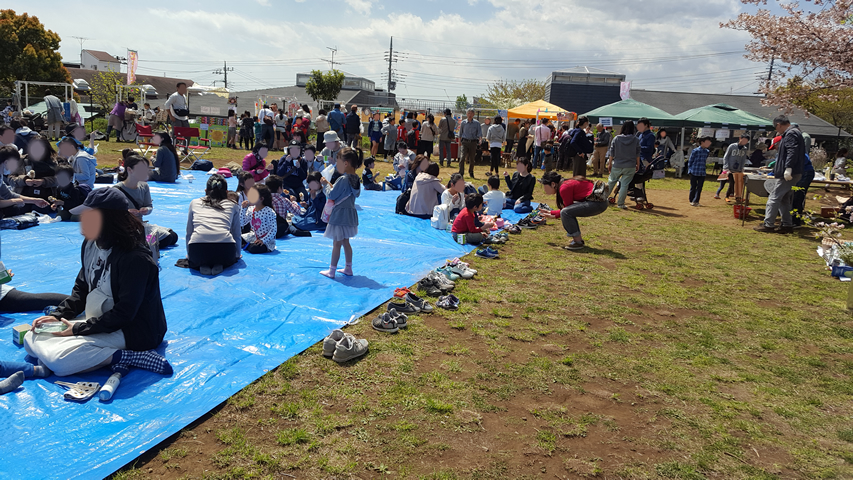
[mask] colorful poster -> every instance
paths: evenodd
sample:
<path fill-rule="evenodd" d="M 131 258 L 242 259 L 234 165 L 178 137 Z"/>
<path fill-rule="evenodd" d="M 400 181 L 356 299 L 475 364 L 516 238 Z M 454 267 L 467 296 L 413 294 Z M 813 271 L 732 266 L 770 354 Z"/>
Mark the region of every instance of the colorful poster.
<path fill-rule="evenodd" d="M 135 82 L 136 78 L 135 74 L 138 66 L 138 52 L 134 50 L 128 50 L 127 55 L 127 85 L 131 85 Z"/>

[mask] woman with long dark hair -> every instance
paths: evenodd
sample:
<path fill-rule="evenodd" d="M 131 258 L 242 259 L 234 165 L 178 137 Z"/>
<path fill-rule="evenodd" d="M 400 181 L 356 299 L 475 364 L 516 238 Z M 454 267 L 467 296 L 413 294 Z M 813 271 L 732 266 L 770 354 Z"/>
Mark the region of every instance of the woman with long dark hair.
<path fill-rule="evenodd" d="M 167 375 L 172 374 L 172 368 L 166 359 L 153 350 L 162 344 L 167 328 L 159 284 L 159 269 L 144 238 L 144 227 L 138 218 L 129 212 L 127 198 L 116 189 L 102 188 L 92 192 L 81 207 L 72 209 L 72 213 L 81 217 L 81 231 L 84 237 L 81 253 L 82 266 L 77 276 L 71 296 L 61 303 L 53 314 L 36 319 L 24 342 L 25 350 L 60 377 L 109 366 L 115 372 L 125 376 L 132 366 Z M 65 328 L 51 333 L 35 333 L 51 325 Z"/>
<path fill-rule="evenodd" d="M 180 168 L 180 160 L 176 150 L 172 142 L 171 136 L 165 131 L 157 131 L 152 138 L 152 143 L 159 145 L 156 154 L 154 162 L 154 168 L 150 175 L 150 181 L 165 183 L 174 183 L 179 176 Z"/>
<path fill-rule="evenodd" d="M 150 173 L 148 160 L 129 149 L 124 149 L 123 154 L 123 159 L 118 176 L 119 182 L 113 187 L 126 196 L 129 207 L 129 212 L 142 221 L 144 216 L 150 215 L 153 210 L 153 203 L 147 181 Z M 144 222 L 146 236 L 153 235 L 157 238 L 160 250 L 178 243 L 178 234 L 171 229 Z"/>
<path fill-rule="evenodd" d="M 228 185 L 223 175 L 215 174 L 208 179 L 204 197 L 191 201 L 188 214 L 186 239 L 188 260 L 190 268 L 195 269 L 206 275 L 217 275 L 225 269 L 237 262 L 241 255 L 242 242 L 241 235 L 240 210 L 236 203 L 228 199 Z"/>

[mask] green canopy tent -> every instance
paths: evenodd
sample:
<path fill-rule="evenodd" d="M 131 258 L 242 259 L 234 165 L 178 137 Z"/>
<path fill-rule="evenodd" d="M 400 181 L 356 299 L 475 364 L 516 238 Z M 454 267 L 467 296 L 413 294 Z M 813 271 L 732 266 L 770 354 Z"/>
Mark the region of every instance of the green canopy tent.
<path fill-rule="evenodd" d="M 631 99 L 628 99 L 606 105 L 583 114 L 589 118 L 592 124 L 599 123 L 601 118 L 610 118 L 614 127 L 619 125 L 629 120 L 636 121 L 644 117 L 649 119 L 654 126 L 682 126 L 683 122 L 677 119 L 672 115 L 662 110 L 650 105 Z"/>
<path fill-rule="evenodd" d="M 684 126 L 689 127 L 722 128 L 750 130 L 767 130 L 772 129 L 772 121 L 752 114 L 748 112 L 726 104 L 721 103 L 697 108 L 686 111 L 676 115 L 675 118 L 683 122 Z"/>

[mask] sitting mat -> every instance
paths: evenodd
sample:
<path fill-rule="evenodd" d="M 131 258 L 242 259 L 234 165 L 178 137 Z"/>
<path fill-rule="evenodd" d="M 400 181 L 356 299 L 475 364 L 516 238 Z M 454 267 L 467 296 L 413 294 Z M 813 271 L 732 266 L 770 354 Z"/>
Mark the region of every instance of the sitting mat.
<path fill-rule="evenodd" d="M 259 255 L 244 254 L 243 259 L 217 277 L 204 277 L 196 271 L 175 267 L 176 260 L 184 258 L 188 202 L 203 195 L 207 177 L 194 171 L 194 183 L 182 178 L 178 184 L 150 184 L 154 209 L 147 221 L 176 230 L 181 238 L 176 246 L 161 251 L 161 291 L 169 328 L 161 350 L 175 369 L 170 378 L 135 368 L 124 378 L 111 401 L 101 402 L 96 396 L 82 404 L 63 400 L 64 388 L 54 384 L 56 380 L 105 382 L 111 373 L 105 369 L 78 375 L 25 381 L 24 387 L 0 397 L 6 444 L 0 463 L 1 478 L 97 478 L 109 475 L 197 419 L 270 370 L 324 338 L 330 331 L 364 314 L 391 298 L 395 288 L 412 285 L 447 259 L 469 253 L 473 247 L 458 245 L 447 232 L 433 229 L 428 221 L 393 213 L 398 192 L 363 191 L 357 202 L 360 222 L 358 236 L 352 240 L 355 276 L 332 280 L 318 274 L 329 265 L 333 242 L 316 233 L 310 238 L 288 238 L 277 240 L 277 252 Z M 27 292 L 55 292 L 69 294 L 80 267 L 81 237 L 78 224 L 58 222 L 19 231 L 2 231 L 4 262 L 16 275 L 11 285 Z M 12 326 L 32 322 L 40 313 L 0 315 L 0 359 L 23 362 L 27 352 L 12 342 Z M 507 220 L 516 221 L 522 216 L 505 209 Z M 236 179 L 229 179 L 230 188 L 236 187 Z"/>

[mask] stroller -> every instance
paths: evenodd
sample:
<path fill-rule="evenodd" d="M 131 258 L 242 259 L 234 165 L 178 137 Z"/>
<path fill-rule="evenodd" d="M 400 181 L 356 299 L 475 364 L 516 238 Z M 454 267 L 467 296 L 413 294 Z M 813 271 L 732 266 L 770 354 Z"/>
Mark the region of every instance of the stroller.
<path fill-rule="evenodd" d="M 628 188 L 628 192 L 627 196 L 632 200 L 636 202 L 634 208 L 638 210 L 649 209 L 654 209 L 654 204 L 647 201 L 645 189 L 645 183 L 654 178 L 663 178 L 664 176 L 666 162 L 667 160 L 665 156 L 659 156 L 654 158 L 650 164 L 646 166 L 641 164 L 641 168 L 634 176 Z M 614 195 L 608 199 L 611 204 L 615 204 L 619 190 L 623 187 L 620 182 L 614 190 Z"/>

